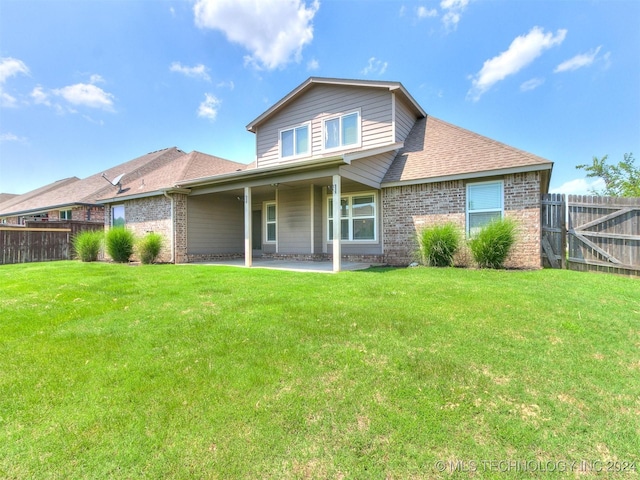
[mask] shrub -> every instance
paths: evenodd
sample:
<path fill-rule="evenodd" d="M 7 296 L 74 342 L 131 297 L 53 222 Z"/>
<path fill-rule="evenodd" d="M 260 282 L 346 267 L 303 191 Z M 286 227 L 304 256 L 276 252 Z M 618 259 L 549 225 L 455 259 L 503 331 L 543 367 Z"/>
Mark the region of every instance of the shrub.
<path fill-rule="evenodd" d="M 163 244 L 163 237 L 158 233 L 150 232 L 138 241 L 137 246 L 138 254 L 143 264 L 149 264 L 154 263 L 160 252 Z"/>
<path fill-rule="evenodd" d="M 419 240 L 421 258 L 423 263 L 429 266 L 444 267 L 453 265 L 453 258 L 460 245 L 461 234 L 453 223 L 447 223 L 445 224 L 426 228 L 420 233 Z"/>
<path fill-rule="evenodd" d="M 91 262 L 96 261 L 102 247 L 104 238 L 104 231 L 94 231 L 86 230 L 77 234 L 73 239 L 73 247 L 76 257 L 85 262 Z"/>
<path fill-rule="evenodd" d="M 515 241 L 516 227 L 516 223 L 510 219 L 500 219 L 492 222 L 483 228 L 475 237 L 470 240 L 469 244 L 474 258 L 480 268 L 503 268 L 506 259 Z"/>
<path fill-rule="evenodd" d="M 116 227 L 109 230 L 106 235 L 106 250 L 110 257 L 116 262 L 124 263 L 128 262 L 133 252 L 134 242 L 134 234 L 130 231 L 123 227 Z"/>

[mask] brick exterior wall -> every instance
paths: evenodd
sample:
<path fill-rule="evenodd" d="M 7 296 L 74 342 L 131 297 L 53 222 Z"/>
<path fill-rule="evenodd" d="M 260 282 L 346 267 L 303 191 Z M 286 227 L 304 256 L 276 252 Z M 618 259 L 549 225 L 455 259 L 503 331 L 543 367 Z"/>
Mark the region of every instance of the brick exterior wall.
<path fill-rule="evenodd" d="M 452 222 L 465 232 L 466 181 L 451 181 L 435 183 L 386 188 L 382 190 L 383 225 L 385 260 L 390 265 L 406 266 L 417 259 L 417 234 L 421 229 L 432 225 Z M 541 268 L 540 249 L 541 228 L 540 221 L 540 187 L 541 177 L 538 171 L 504 176 L 504 197 L 505 217 L 514 218 L 518 223 L 517 241 L 512 252 L 505 265 L 511 268 Z M 471 256 L 464 247 L 455 260 L 457 265 L 472 266 Z"/>
<path fill-rule="evenodd" d="M 174 245 L 175 256 L 174 263 L 186 263 L 190 261 L 187 255 L 187 195 L 183 194 L 173 194 L 174 204 L 174 230 L 175 232 Z"/>

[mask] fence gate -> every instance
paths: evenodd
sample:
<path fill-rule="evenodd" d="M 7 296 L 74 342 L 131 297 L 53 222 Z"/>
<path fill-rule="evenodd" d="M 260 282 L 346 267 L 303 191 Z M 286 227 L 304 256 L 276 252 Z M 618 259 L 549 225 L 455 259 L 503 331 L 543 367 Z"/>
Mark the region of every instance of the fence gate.
<path fill-rule="evenodd" d="M 573 270 L 597 270 L 636 276 L 640 276 L 640 198 L 633 198 L 569 195 L 567 204 L 568 208 L 568 254 L 569 268 Z"/>
<path fill-rule="evenodd" d="M 542 196 L 541 207 L 542 224 L 541 253 L 544 267 L 559 268 L 566 268 L 566 222 L 565 213 L 566 211 L 565 194 L 547 194 Z"/>

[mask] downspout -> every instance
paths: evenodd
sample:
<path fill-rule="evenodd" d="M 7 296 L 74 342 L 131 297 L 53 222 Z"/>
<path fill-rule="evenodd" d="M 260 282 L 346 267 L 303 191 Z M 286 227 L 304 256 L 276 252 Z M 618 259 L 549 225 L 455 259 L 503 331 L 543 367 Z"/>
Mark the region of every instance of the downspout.
<path fill-rule="evenodd" d="M 175 256 L 174 252 L 175 246 L 174 247 L 175 239 L 175 212 L 174 205 L 175 201 L 174 197 L 169 195 L 167 191 L 163 191 L 164 196 L 170 200 L 171 210 L 171 217 L 170 240 L 170 263 L 175 263 Z"/>

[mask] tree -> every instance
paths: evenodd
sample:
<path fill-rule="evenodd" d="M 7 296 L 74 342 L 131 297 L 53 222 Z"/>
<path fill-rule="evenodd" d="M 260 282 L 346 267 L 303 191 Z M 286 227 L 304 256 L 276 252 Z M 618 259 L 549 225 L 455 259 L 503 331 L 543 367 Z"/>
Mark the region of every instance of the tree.
<path fill-rule="evenodd" d="M 640 168 L 634 165 L 635 160 L 632 153 L 624 154 L 624 159 L 617 164 L 613 165 L 607 163 L 608 154 L 599 159 L 594 156 L 591 164 L 583 164 L 576 167 L 578 169 L 584 169 L 587 173 L 587 177 L 599 177 L 603 179 L 605 183 L 604 189 L 600 191 L 592 190 L 594 194 L 599 195 L 625 197 L 640 197 Z"/>

